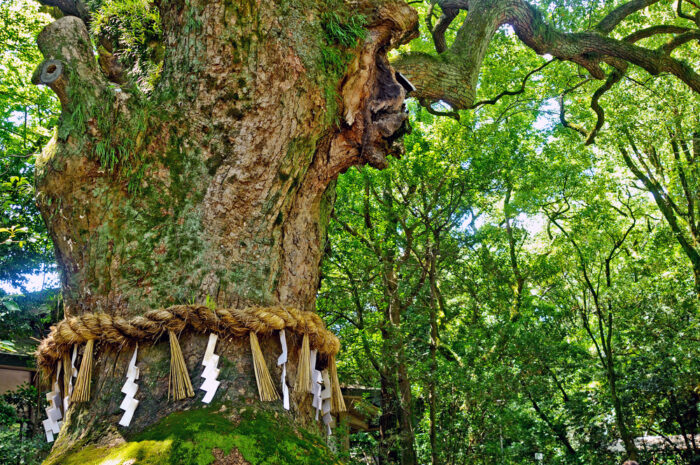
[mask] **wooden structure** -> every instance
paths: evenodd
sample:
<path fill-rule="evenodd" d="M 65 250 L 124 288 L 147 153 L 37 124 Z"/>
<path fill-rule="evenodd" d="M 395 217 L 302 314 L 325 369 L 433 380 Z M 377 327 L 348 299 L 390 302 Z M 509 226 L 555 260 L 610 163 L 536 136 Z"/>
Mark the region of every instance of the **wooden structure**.
<path fill-rule="evenodd" d="M 379 426 L 378 422 L 380 413 L 380 389 L 351 385 L 341 386 L 341 390 L 348 410 L 335 415 L 336 425 L 341 427 L 336 429 L 342 448 L 347 451 L 350 446 L 350 435 L 359 432 L 375 432 L 379 430 Z"/>
<path fill-rule="evenodd" d="M 25 383 L 35 385 L 38 380 L 36 373 L 36 368 L 32 367 L 33 360 L 33 356 L 29 355 L 0 352 L 0 394 L 17 389 L 21 385 Z"/>

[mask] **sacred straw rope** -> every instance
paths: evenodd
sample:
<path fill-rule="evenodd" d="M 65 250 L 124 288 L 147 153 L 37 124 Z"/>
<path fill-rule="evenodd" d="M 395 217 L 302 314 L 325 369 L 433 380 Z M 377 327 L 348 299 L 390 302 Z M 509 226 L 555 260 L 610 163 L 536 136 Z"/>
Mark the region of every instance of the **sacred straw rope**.
<path fill-rule="evenodd" d="M 212 332 L 225 336 L 229 335 L 240 337 L 252 332 L 264 334 L 283 329 L 308 336 L 311 346 L 328 357 L 335 355 L 339 351 L 340 342 L 334 334 L 327 330 L 321 318 L 314 312 L 302 311 L 292 307 L 275 306 L 271 307 L 250 307 L 242 309 L 218 308 L 214 310 L 202 305 L 176 305 L 165 309 L 153 310 L 129 320 L 104 313 L 87 313 L 65 319 L 52 328 L 48 336 L 42 341 L 37 350 L 37 362 L 40 368 L 49 374 L 56 364 L 73 345 L 93 340 L 114 345 L 158 339 L 165 331 L 180 332 L 188 326 L 199 333 Z"/>

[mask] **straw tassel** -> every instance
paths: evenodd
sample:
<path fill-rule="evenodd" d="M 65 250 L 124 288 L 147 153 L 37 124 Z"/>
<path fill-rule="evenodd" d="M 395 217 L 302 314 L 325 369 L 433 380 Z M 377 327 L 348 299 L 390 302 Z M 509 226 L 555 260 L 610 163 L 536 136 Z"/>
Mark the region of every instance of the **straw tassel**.
<path fill-rule="evenodd" d="M 347 411 L 346 405 L 341 391 L 337 371 L 335 356 L 331 355 L 329 359 L 329 369 L 331 389 L 331 405 L 333 413 L 343 412 Z"/>
<path fill-rule="evenodd" d="M 62 357 L 63 371 L 63 376 L 64 410 L 64 414 L 68 408 L 68 403 L 64 400 L 69 398 L 71 388 L 72 388 L 71 384 L 72 368 L 69 352 L 65 352 Z"/>
<path fill-rule="evenodd" d="M 274 386 L 263 356 L 256 333 L 253 331 L 249 331 L 250 342 L 253 359 L 254 368 L 259 394 L 261 401 L 269 401 L 278 400 L 279 396 Z"/>
<path fill-rule="evenodd" d="M 175 400 L 181 400 L 190 397 L 194 397 L 194 391 L 177 337 L 173 331 L 169 330 L 169 335 L 171 354 L 170 374 L 169 385 L 169 395 Z"/>
<path fill-rule="evenodd" d="M 302 340 L 302 344 L 300 352 L 295 385 L 294 389 L 298 392 L 309 392 L 311 388 L 310 370 L 309 361 L 310 355 L 309 340 L 309 336 L 305 333 Z"/>
<path fill-rule="evenodd" d="M 73 392 L 71 398 L 71 402 L 79 403 L 80 402 L 87 402 L 90 397 L 92 371 L 93 363 L 94 339 L 87 340 L 80 367 Z"/>

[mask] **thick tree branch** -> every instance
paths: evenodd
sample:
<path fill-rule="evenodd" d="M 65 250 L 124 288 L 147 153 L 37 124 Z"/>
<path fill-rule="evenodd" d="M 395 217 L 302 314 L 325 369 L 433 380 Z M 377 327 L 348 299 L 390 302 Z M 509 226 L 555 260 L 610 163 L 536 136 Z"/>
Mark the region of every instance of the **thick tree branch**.
<path fill-rule="evenodd" d="M 429 14 L 427 19 L 429 30 L 430 30 L 437 53 L 444 53 L 447 49 L 447 43 L 445 37 L 445 33 L 458 14 L 460 10 L 447 8 L 448 9 L 443 9 L 442 13 L 437 22 L 437 23 L 433 28 L 432 21 L 432 14 Z M 435 4 L 431 4 L 431 13 L 433 8 Z"/>
<path fill-rule="evenodd" d="M 604 34 L 608 34 L 614 30 L 619 24 L 632 14 L 660 1 L 658 0 L 633 0 L 616 8 L 600 21 L 596 27 L 596 30 Z"/>
<path fill-rule="evenodd" d="M 89 24 L 90 14 L 88 9 L 82 0 L 39 0 L 39 3 L 48 6 L 58 8 L 64 15 L 73 16 L 80 18 L 87 23 Z"/>
<path fill-rule="evenodd" d="M 607 79 L 606 74 L 601 66 L 602 62 L 622 61 L 641 67 L 653 76 L 664 72 L 674 75 L 694 91 L 700 93 L 700 75 L 686 63 L 670 56 L 669 52 L 681 44 L 696 38 L 695 31 L 684 30 L 679 38 L 672 40 L 664 49 L 654 50 L 634 45 L 634 42 L 653 35 L 665 33 L 678 33 L 682 30 L 674 26 L 661 26 L 640 31 L 620 41 L 605 35 L 631 14 L 653 4 L 658 0 L 637 0 L 626 3 L 612 12 L 592 31 L 570 33 L 561 31 L 550 25 L 536 8 L 525 0 L 445 0 L 437 2 L 443 9 L 466 8 L 469 12 L 452 46 L 438 56 L 419 53 L 409 53 L 398 58 L 394 63 L 395 67 L 410 78 L 417 88 L 415 96 L 429 102 L 446 101 L 456 110 L 473 107 L 474 91 L 486 49 L 496 31 L 503 25 L 509 24 L 523 43 L 539 54 L 549 54 L 561 60 L 575 63 L 583 67 L 596 79 Z"/>
<path fill-rule="evenodd" d="M 603 79 L 605 75 L 599 64 L 606 57 L 620 59 L 641 67 L 654 76 L 662 72 L 669 72 L 680 79 L 696 92 L 700 93 L 700 75 L 686 64 L 670 57 L 661 51 L 651 50 L 622 41 L 603 36 L 595 32 L 567 33 L 560 32 L 546 23 L 539 12 L 535 8 L 523 1 L 517 1 L 518 7 L 513 13 L 509 21 L 522 41 L 539 53 L 549 53 L 558 58 L 579 64 L 588 70 L 594 78 Z"/>

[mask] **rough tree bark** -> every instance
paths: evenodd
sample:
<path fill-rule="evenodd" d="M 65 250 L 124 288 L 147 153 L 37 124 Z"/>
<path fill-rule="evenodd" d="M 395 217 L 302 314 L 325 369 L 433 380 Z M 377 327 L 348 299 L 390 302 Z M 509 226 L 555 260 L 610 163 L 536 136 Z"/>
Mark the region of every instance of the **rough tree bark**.
<path fill-rule="evenodd" d="M 313 310 L 327 223 L 334 199 L 334 179 L 349 166 L 366 163 L 382 168 L 388 155 L 401 150 L 397 141 L 407 117 L 403 103 L 406 92 L 387 61 L 386 52 L 417 34 L 417 14 L 403 2 L 371 0 L 334 7 L 364 19 L 366 35 L 357 39 L 357 46 L 343 47 L 330 39 L 323 26 L 328 4 L 318 1 L 273 2 L 196 0 L 159 2 L 165 54 L 161 79 L 149 98 L 110 83 L 96 61 L 85 21 L 68 15 L 48 25 L 37 40 L 45 59 L 35 74 L 34 82 L 50 86 L 61 100 L 62 114 L 57 134 L 37 160 L 37 202 L 53 240 L 61 272 L 66 316 L 98 311 L 128 317 L 171 304 L 212 301 L 221 306 L 286 304 Z M 98 346 L 90 403 L 73 406 L 49 460 L 57 460 L 77 445 L 119 443 L 123 435 L 141 431 L 173 412 L 197 407 L 200 398 L 168 403 L 168 341 L 140 347 L 141 385 L 138 410 L 128 431 L 118 428 L 120 391 L 131 351 Z M 217 400 L 254 402 L 257 396 L 247 341 L 229 340 L 218 344 L 224 363 Z M 182 334 L 180 343 L 194 384 L 199 386 L 199 366 L 206 342 L 204 336 Z M 280 348 L 274 337 L 260 339 L 271 369 Z M 297 340 L 290 343 L 290 384 L 294 384 Z M 303 396 L 294 398 L 297 417 L 305 417 Z M 342 70 L 327 65 L 328 53 L 343 60 Z"/>

